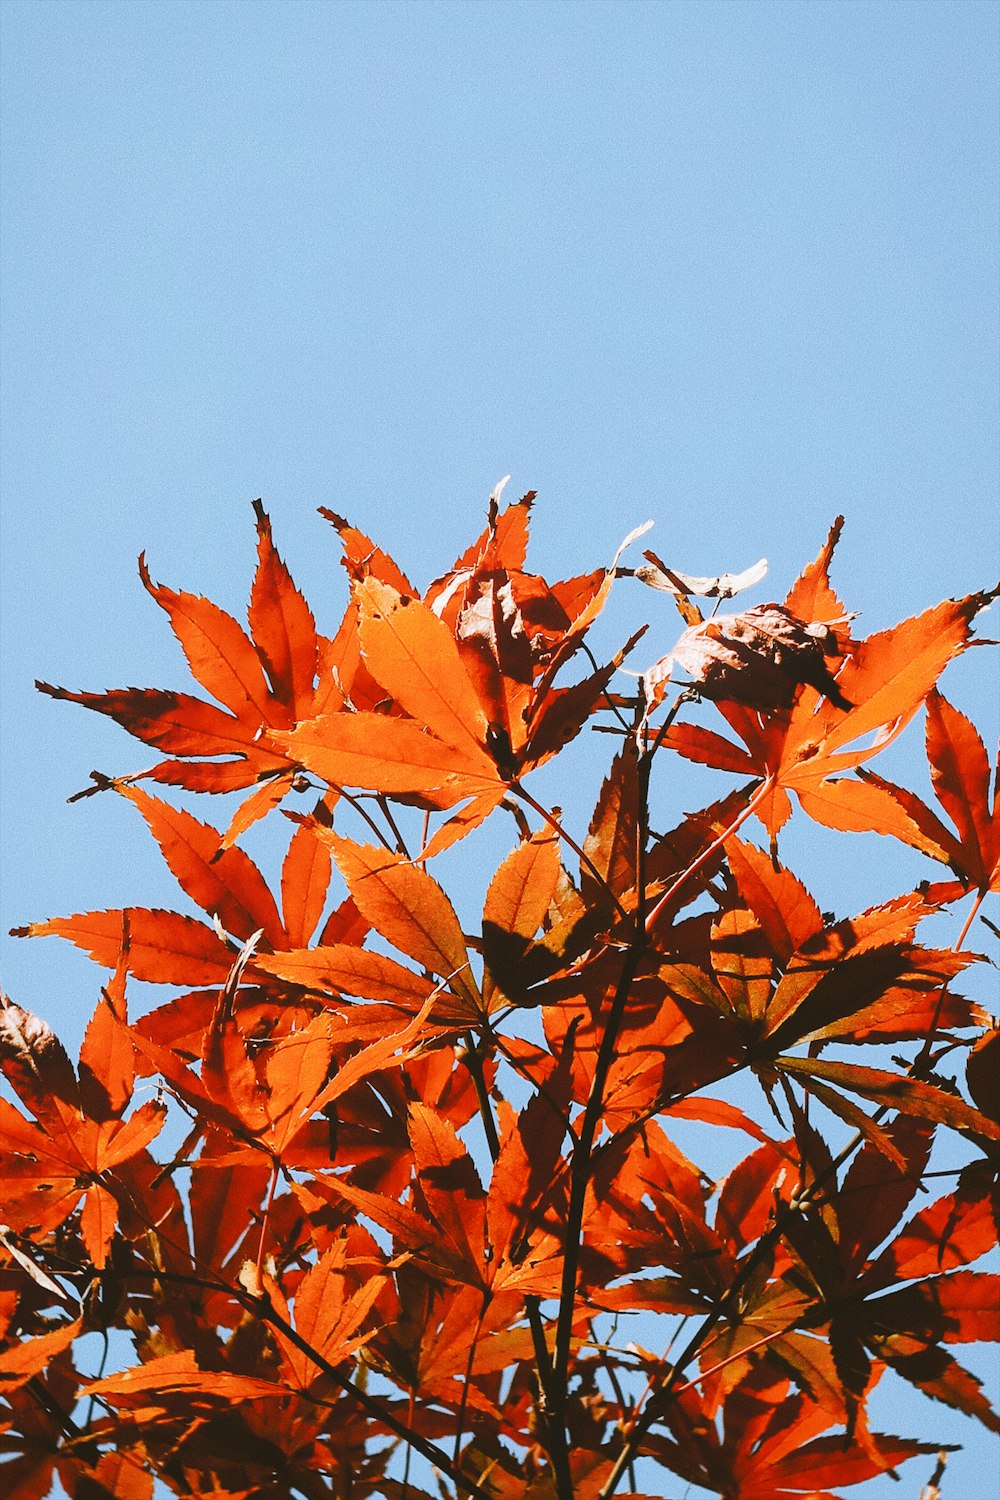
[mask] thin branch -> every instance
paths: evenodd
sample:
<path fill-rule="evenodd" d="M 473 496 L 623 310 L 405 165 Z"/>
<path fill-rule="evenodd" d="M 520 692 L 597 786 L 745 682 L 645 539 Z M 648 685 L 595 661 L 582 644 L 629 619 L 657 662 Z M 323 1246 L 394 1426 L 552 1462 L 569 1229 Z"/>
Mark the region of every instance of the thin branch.
<path fill-rule="evenodd" d="M 383 794 L 377 794 L 376 800 L 389 826 L 396 841 L 396 851 L 409 860 L 411 857 L 405 842 L 391 811 L 387 797 Z"/>
<path fill-rule="evenodd" d="M 628 921 L 628 913 L 610 887 L 608 882 L 582 848 L 566 830 L 558 818 L 541 804 L 518 783 L 513 783 L 510 789 L 513 794 L 519 797 L 529 805 L 577 855 L 581 862 L 588 870 L 612 901 L 619 915 L 624 921 Z"/>
<path fill-rule="evenodd" d="M 389 852 L 406 853 L 405 848 L 401 847 L 399 841 L 395 849 L 383 830 L 379 826 L 363 805 L 363 799 L 347 791 L 341 787 L 337 787 L 337 792 L 359 815 L 374 833 L 380 845 Z"/>
<path fill-rule="evenodd" d="M 465 1033 L 465 1043 L 464 1060 L 472 1080 L 492 1162 L 496 1162 L 499 1155 L 499 1138 L 483 1070 L 483 1057 L 479 1049 L 477 1039 L 471 1031 Z"/>
<path fill-rule="evenodd" d="M 924 1065 L 929 1059 L 939 1018 L 948 992 L 947 981 L 939 991 L 933 1015 L 926 1031 L 921 1049 L 910 1065 L 909 1072 L 918 1076 Z M 961 950 L 986 895 L 986 889 L 980 889 L 952 949 L 956 953 Z"/>
<path fill-rule="evenodd" d="M 646 932 L 651 931 L 659 916 L 690 877 L 698 871 L 739 829 L 756 810 L 758 805 L 774 785 L 774 776 L 772 772 L 761 784 L 750 800 L 728 827 L 680 874 L 657 902 L 646 918 Z"/>

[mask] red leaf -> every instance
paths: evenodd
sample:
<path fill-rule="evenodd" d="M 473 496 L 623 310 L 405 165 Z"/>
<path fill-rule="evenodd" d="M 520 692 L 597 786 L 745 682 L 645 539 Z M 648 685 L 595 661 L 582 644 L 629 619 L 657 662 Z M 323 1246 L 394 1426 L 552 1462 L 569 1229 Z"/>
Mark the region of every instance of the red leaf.
<path fill-rule="evenodd" d="M 225 929 L 243 942 L 260 927 L 271 944 L 281 948 L 288 942 L 270 890 L 253 861 L 239 847 L 223 848 L 220 832 L 183 811 L 134 787 L 121 786 L 117 790 L 139 809 L 159 846 L 166 863 L 186 894 L 210 916 L 217 917 Z"/>
<path fill-rule="evenodd" d="M 282 868 L 281 885 L 283 922 L 288 944 L 293 949 L 307 946 L 314 933 L 324 909 L 332 868 L 330 851 L 319 829 L 310 823 L 302 823 L 293 834 Z"/>
<path fill-rule="evenodd" d="M 269 518 L 258 500 L 254 505 L 258 534 L 258 566 L 252 586 L 248 618 L 255 646 L 267 670 L 273 693 L 290 709 L 293 720 L 300 721 L 311 716 L 317 668 L 318 646 L 313 616 L 303 596 L 295 586 L 285 564 L 274 547 Z"/>
<path fill-rule="evenodd" d="M 139 565 L 141 579 L 148 592 L 168 614 L 172 628 L 184 651 L 193 675 L 218 700 L 239 717 L 248 721 L 255 715 L 259 723 L 269 721 L 269 692 L 258 655 L 244 631 L 231 616 L 207 599 L 153 584 L 141 555 Z"/>
<path fill-rule="evenodd" d="M 131 907 L 75 915 L 32 924 L 15 932 L 17 936 L 61 936 L 88 952 L 95 962 L 112 969 L 118 960 L 123 919 L 128 922 L 131 940 L 129 966 L 134 978 L 150 982 L 189 985 L 208 985 L 224 982 L 229 973 L 234 955 L 212 929 L 193 919 L 174 912 Z"/>
<path fill-rule="evenodd" d="M 444 891 L 432 877 L 405 857 L 372 845 L 361 844 L 330 834 L 326 835 L 339 869 L 358 909 L 374 929 L 410 958 L 443 980 L 475 1009 L 481 1004 L 478 988 L 470 970 L 468 951 L 457 916 Z"/>
<path fill-rule="evenodd" d="M 449 1123 L 422 1104 L 415 1103 L 410 1108 L 409 1131 L 421 1191 L 455 1258 L 467 1268 L 467 1279 L 476 1284 L 483 1280 L 483 1250 L 485 1227 L 485 1194 L 471 1159 Z"/>
<path fill-rule="evenodd" d="M 990 769 L 985 747 L 971 722 L 935 690 L 927 698 L 927 750 L 935 792 L 958 830 L 962 846 L 962 869 L 980 889 L 1000 889 L 1000 809 L 995 808 L 991 817 L 989 802 Z"/>
<path fill-rule="evenodd" d="M 862 1096 L 880 1105 L 992 1140 L 1000 1140 L 1000 1125 L 990 1120 L 955 1095 L 916 1079 L 852 1064 L 783 1057 L 776 1061 L 783 1070 L 805 1078 L 815 1076 Z"/>
<path fill-rule="evenodd" d="M 823 919 L 817 903 L 793 874 L 784 868 L 776 868 L 771 859 L 758 849 L 734 836 L 726 840 L 726 856 L 742 897 L 753 912 L 767 936 L 775 955 L 784 963 L 799 948 L 823 929 Z"/>

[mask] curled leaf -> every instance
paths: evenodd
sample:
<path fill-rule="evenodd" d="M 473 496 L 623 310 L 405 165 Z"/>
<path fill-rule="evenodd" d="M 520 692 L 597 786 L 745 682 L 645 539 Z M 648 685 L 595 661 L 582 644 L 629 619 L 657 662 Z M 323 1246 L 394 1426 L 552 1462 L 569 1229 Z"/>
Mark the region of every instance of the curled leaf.
<path fill-rule="evenodd" d="M 842 710 L 851 708 L 825 661 L 839 653 L 839 641 L 830 626 L 823 622 L 805 623 L 780 605 L 770 602 L 730 616 L 719 615 L 685 629 L 672 651 L 646 672 L 645 679 L 652 704 L 660 702 L 674 663 L 689 674 L 704 697 L 742 704 L 765 712 L 792 707 L 798 687 L 809 684 Z"/>
<path fill-rule="evenodd" d="M 741 573 L 727 573 L 714 577 L 704 577 L 686 574 L 670 568 L 651 550 L 646 550 L 643 555 L 647 558 L 647 563 L 634 570 L 634 577 L 656 590 L 687 596 L 730 598 L 759 582 L 766 576 L 768 569 L 767 559 L 763 558 Z"/>

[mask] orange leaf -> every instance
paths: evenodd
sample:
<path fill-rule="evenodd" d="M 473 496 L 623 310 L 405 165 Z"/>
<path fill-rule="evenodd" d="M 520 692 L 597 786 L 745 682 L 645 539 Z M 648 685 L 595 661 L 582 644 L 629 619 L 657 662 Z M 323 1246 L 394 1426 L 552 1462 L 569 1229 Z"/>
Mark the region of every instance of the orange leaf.
<path fill-rule="evenodd" d="M 96 1119 L 119 1115 L 131 1097 L 135 1078 L 135 1050 L 127 1026 L 127 1016 L 123 997 L 120 1005 L 115 1006 L 110 985 L 103 993 L 85 1034 L 80 1055 L 81 1098 L 87 1113 Z"/>
<path fill-rule="evenodd" d="M 250 795 L 243 801 L 232 817 L 229 824 L 221 838 L 219 847 L 224 850 L 233 846 L 238 838 L 271 810 L 279 805 L 292 788 L 296 774 L 294 769 L 289 769 L 276 775 L 269 776 L 254 788 Z M 197 791 L 188 776 L 182 784 Z"/>
<path fill-rule="evenodd" d="M 448 983 L 476 1008 L 480 1003 L 479 991 L 469 967 L 469 958 L 461 926 L 449 899 L 433 877 L 401 855 L 391 853 L 374 845 L 359 844 L 332 834 L 325 835 L 356 907 L 373 927 L 407 956 Z"/>
<path fill-rule="evenodd" d="M 458 750 L 469 762 L 493 767 L 484 749 L 488 724 L 450 631 L 432 610 L 369 577 L 358 589 L 361 647 L 370 672 L 400 707 L 419 723 L 426 725 L 440 740 Z"/>
<path fill-rule="evenodd" d="M 738 1015 L 752 1021 L 759 1021 L 767 1010 L 771 996 L 774 965 L 764 929 L 750 912 L 737 908 L 721 914 L 712 927 L 712 964 L 719 986 Z"/>
<path fill-rule="evenodd" d="M 436 1002 L 432 993 L 408 1025 L 398 1032 L 382 1036 L 365 1046 L 343 1064 L 314 1101 L 313 1110 L 318 1111 L 329 1102 L 340 1098 L 361 1079 L 402 1061 L 409 1055 L 410 1048 L 421 1043 L 425 1026 Z"/>
<path fill-rule="evenodd" d="M 274 739 L 294 758 L 333 787 L 351 786 L 392 794 L 444 793 L 446 806 L 497 782 L 495 769 L 484 753 L 469 758 L 411 722 L 369 712 L 348 713 L 340 712 L 313 719 L 289 732 L 275 732 Z"/>
<path fill-rule="evenodd" d="M 670 1116 L 703 1122 L 715 1126 L 722 1126 L 743 1131 L 758 1141 L 769 1146 L 773 1144 L 761 1127 L 742 1111 L 728 1102 L 704 1096 L 694 1096 L 674 1101 L 665 1107 L 663 1113 Z"/>
<path fill-rule="evenodd" d="M 317 1106 L 316 1101 L 329 1078 L 333 1053 L 331 1018 L 328 1014 L 319 1014 L 305 1027 L 280 1040 L 266 1056 L 267 1095 L 264 1108 L 269 1124 L 268 1137 L 273 1150 L 281 1156 Z"/>
<path fill-rule="evenodd" d="M 506 796 L 506 786 L 500 783 L 483 794 L 474 797 L 465 807 L 461 808 L 439 827 L 420 852 L 421 859 L 429 860 L 451 847 L 484 822 Z"/>
<path fill-rule="evenodd" d="M 785 963 L 799 947 L 823 929 L 823 917 L 816 902 L 797 878 L 788 870 L 775 867 L 771 859 L 756 847 L 734 836 L 726 840 L 726 856 L 742 897 L 753 912 L 766 934 L 776 956 Z"/>
<path fill-rule="evenodd" d="M 342 993 L 360 998 L 395 1003 L 407 1011 L 420 1006 L 435 989 L 429 980 L 385 956 L 347 944 L 334 944 L 310 949 L 303 949 L 272 955 L 257 955 L 254 960 L 254 968 L 312 991 L 328 995 Z"/>
<path fill-rule="evenodd" d="M 346 1271 L 346 1241 L 340 1238 L 326 1251 L 304 1277 L 296 1293 L 294 1305 L 294 1326 L 297 1333 L 329 1363 L 338 1364 L 369 1339 L 371 1334 L 358 1335 L 357 1331 L 383 1290 L 384 1278 L 374 1274 L 352 1293 Z M 319 1373 L 319 1366 L 277 1329 L 275 1333 L 295 1382 L 301 1390 L 309 1386 Z"/>
<path fill-rule="evenodd" d="M 101 1270 L 105 1266 L 110 1245 L 118 1220 L 118 1205 L 114 1198 L 99 1184 L 92 1184 L 85 1195 L 80 1224 L 83 1240 L 95 1268 Z"/>
<path fill-rule="evenodd" d="M 416 593 L 409 581 L 389 555 L 379 548 L 363 533 L 333 511 L 325 507 L 319 507 L 319 513 L 337 529 L 344 547 L 343 563 L 350 577 L 357 582 L 369 576 L 389 585 L 402 594 L 415 597 Z"/>
<path fill-rule="evenodd" d="M 810 788 L 798 788 L 798 794 L 802 807 L 813 819 L 825 826 L 845 831 L 870 831 L 896 838 L 933 858 L 951 863 L 958 850 L 957 841 L 918 798 L 863 767 L 857 773 L 859 780 L 847 778 L 827 779 Z"/>
<path fill-rule="evenodd" d="M 826 541 L 817 558 L 805 568 L 784 601 L 785 608 L 802 620 L 813 623 L 825 623 L 835 630 L 842 643 L 846 643 L 848 637 L 847 626 L 848 617 L 844 606 L 829 582 L 829 567 L 844 524 L 844 516 L 838 516 L 832 526 Z"/>
<path fill-rule="evenodd" d="M 258 655 L 246 634 L 231 616 L 207 599 L 152 583 L 143 556 L 139 556 L 140 577 L 148 592 L 167 613 L 173 630 L 183 649 L 193 675 L 216 699 L 241 718 L 249 717 L 248 710 L 261 722 L 268 722 L 270 695 Z"/>
<path fill-rule="evenodd" d="M 0 1352 L 0 1385 L 7 1394 L 26 1382 L 45 1368 L 52 1358 L 70 1346 L 81 1330 L 82 1319 L 78 1319 L 39 1336 L 22 1339 L 16 1344 Z"/>
<path fill-rule="evenodd" d="M 242 941 L 260 927 L 270 943 L 279 947 L 285 946 L 287 939 L 272 895 L 257 866 L 241 848 L 222 848 L 220 831 L 193 818 L 190 814 L 133 786 L 121 786 L 116 789 L 137 807 L 148 825 L 170 869 L 186 894 L 210 916 L 217 917 L 224 928 Z"/>
<path fill-rule="evenodd" d="M 467 1278 L 474 1284 L 482 1281 L 484 1269 L 483 1252 L 485 1225 L 485 1194 L 472 1160 L 448 1121 L 421 1103 L 415 1103 L 410 1107 L 409 1132 L 421 1190 L 438 1225 L 456 1258 L 467 1268 Z"/>
<path fill-rule="evenodd" d="M 1000 889 L 1000 807 L 995 807 L 991 816 L 989 804 L 990 768 L 984 744 L 970 721 L 935 690 L 927 699 L 927 749 L 934 789 L 940 802 L 954 821 L 962 843 L 962 871 L 980 888 Z"/>
<path fill-rule="evenodd" d="M 970 623 L 992 596 L 980 592 L 958 600 L 948 600 L 890 630 L 868 637 L 846 663 L 837 681 L 855 707 L 828 728 L 824 747 L 827 754 L 884 725 L 910 718 L 934 686 L 945 666 L 968 644 Z"/>
<path fill-rule="evenodd" d="M 332 867 L 329 850 L 316 826 L 308 822 L 300 825 L 293 835 L 282 867 L 281 886 L 283 920 L 288 943 L 293 948 L 306 947 L 316 929 L 325 905 Z"/>
<path fill-rule="evenodd" d="M 45 1021 L 18 1006 L 4 995 L 0 995 L 0 1068 L 21 1099 L 42 1123 L 70 1118 L 80 1110 L 79 1088 L 72 1063 L 62 1044 Z"/>
<path fill-rule="evenodd" d="M 483 921 L 502 931 L 527 939 L 533 938 L 544 920 L 554 895 L 561 869 L 557 841 L 547 830 L 524 841 L 505 858 L 491 880 L 484 904 Z"/>
<path fill-rule="evenodd" d="M 136 1396 L 166 1397 L 180 1392 L 202 1397 L 204 1403 L 232 1403 L 269 1397 L 281 1398 L 285 1393 L 283 1387 L 257 1378 L 198 1368 L 194 1351 L 190 1349 L 153 1358 L 140 1366 L 127 1369 L 105 1378 L 86 1382 L 86 1393 L 105 1397 L 113 1404 L 130 1404 Z"/>
<path fill-rule="evenodd" d="M 274 695 L 290 709 L 294 721 L 311 717 L 317 668 L 318 646 L 314 618 L 304 598 L 293 582 L 285 564 L 274 547 L 270 521 L 260 502 L 254 502 L 258 534 L 258 565 L 252 587 L 248 616 L 254 642 L 267 670 Z"/>
<path fill-rule="evenodd" d="M 211 928 L 198 921 L 175 912 L 131 907 L 56 918 L 15 930 L 15 936 L 62 936 L 87 952 L 95 962 L 112 969 L 118 961 L 123 917 L 128 921 L 131 938 L 130 971 L 138 980 L 192 986 L 225 983 L 234 955 Z"/>
<path fill-rule="evenodd" d="M 95 1171 L 109 1171 L 143 1150 L 158 1134 L 166 1121 L 166 1106 L 155 1100 L 149 1100 L 143 1104 L 125 1121 L 106 1122 L 101 1126 L 98 1148 L 95 1160 Z"/>
<path fill-rule="evenodd" d="M 142 1460 L 127 1452 L 105 1452 L 100 1458 L 94 1471 L 94 1476 L 107 1495 L 115 1500 L 153 1500 L 154 1482 L 153 1474 L 142 1467 Z M 77 1500 L 91 1500 L 90 1494 L 86 1491 L 84 1483 L 80 1482 L 77 1491 Z M 95 1495 L 92 1500 L 103 1500 Z"/>

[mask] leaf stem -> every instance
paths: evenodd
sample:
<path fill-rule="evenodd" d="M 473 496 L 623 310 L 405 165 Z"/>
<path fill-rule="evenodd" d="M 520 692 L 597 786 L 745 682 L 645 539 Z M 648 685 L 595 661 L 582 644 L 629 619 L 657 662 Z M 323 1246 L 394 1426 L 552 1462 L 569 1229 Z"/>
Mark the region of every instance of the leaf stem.
<path fill-rule="evenodd" d="M 965 922 L 953 947 L 952 951 L 957 952 L 961 950 L 986 895 L 986 889 L 980 889 L 977 893 L 976 898 L 969 912 Z"/>
<path fill-rule="evenodd" d="M 647 916 L 645 925 L 647 933 L 651 931 L 661 913 L 668 905 L 688 879 L 710 859 L 756 810 L 766 793 L 770 791 L 774 783 L 774 774 L 770 772 L 746 805 L 731 823 L 674 881 Z"/>
<path fill-rule="evenodd" d="M 352 807 L 374 833 L 380 845 L 390 853 L 406 853 L 397 832 L 397 847 L 394 849 L 391 841 L 364 807 L 362 799 L 348 792 L 342 786 L 336 789 L 341 797 Z"/>
<path fill-rule="evenodd" d="M 921 1049 L 911 1064 L 909 1070 L 911 1074 L 918 1074 L 930 1054 L 939 1018 L 948 990 L 947 981 L 940 989 L 933 1015 L 926 1031 Z M 984 888 L 979 890 L 960 932 L 951 950 L 956 953 L 961 950 L 987 892 Z"/>
<path fill-rule="evenodd" d="M 465 1052 L 464 1059 L 475 1089 L 478 1105 L 492 1161 L 496 1162 L 499 1155 L 499 1138 L 485 1079 L 483 1067 L 483 1057 L 480 1051 L 477 1038 L 471 1031 L 465 1033 Z"/>

